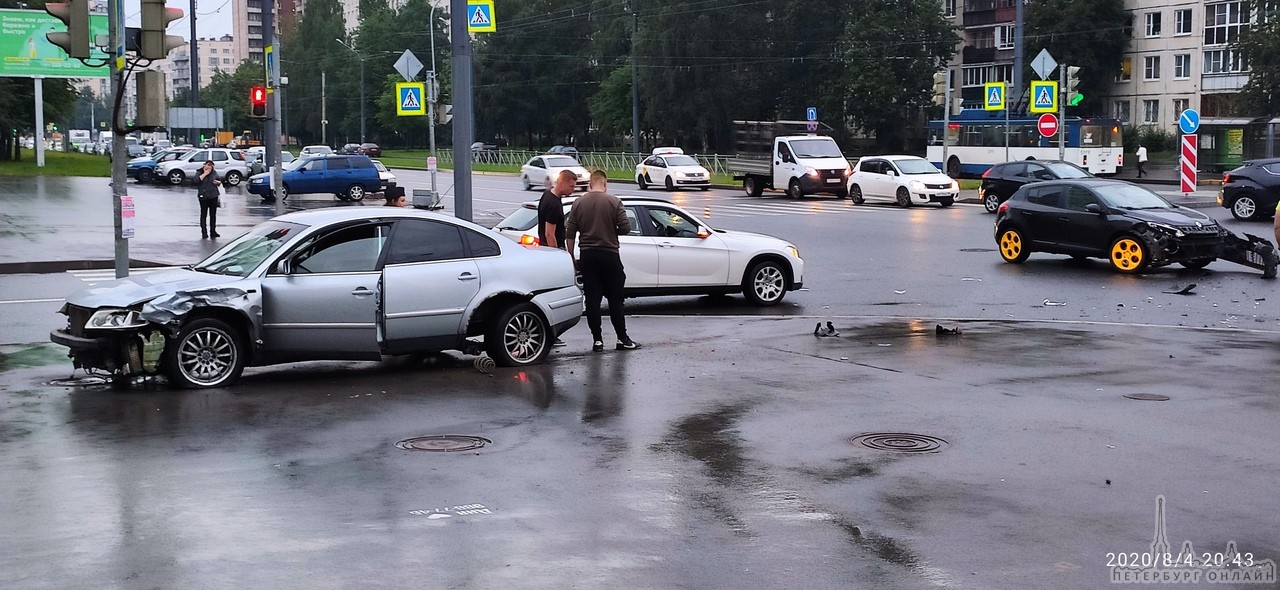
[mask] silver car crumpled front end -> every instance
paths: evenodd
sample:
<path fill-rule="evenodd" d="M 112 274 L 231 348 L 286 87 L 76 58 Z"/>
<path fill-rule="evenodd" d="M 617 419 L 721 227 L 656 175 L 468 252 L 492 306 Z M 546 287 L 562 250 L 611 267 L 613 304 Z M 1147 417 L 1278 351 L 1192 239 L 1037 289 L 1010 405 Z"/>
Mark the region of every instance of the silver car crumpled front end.
<path fill-rule="evenodd" d="M 76 296 L 70 297 L 60 310 L 68 319 L 66 328 L 51 332 L 50 338 L 53 343 L 68 347 L 75 368 L 91 371 L 98 370 L 121 375 L 153 375 L 159 373 L 161 359 L 169 339 L 177 335 L 182 319 L 194 309 L 205 307 L 239 308 L 245 306 L 256 309 L 257 305 L 244 289 L 222 287 L 177 292 L 161 296 L 138 305 L 116 307 L 108 305 L 92 308 L 76 304 Z M 253 318 L 252 309 L 237 309 Z"/>

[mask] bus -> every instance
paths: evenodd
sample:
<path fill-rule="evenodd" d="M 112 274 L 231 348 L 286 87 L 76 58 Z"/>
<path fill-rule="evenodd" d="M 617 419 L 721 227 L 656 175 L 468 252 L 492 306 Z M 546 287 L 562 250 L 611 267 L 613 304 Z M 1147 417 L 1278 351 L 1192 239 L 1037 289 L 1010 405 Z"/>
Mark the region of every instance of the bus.
<path fill-rule="evenodd" d="M 934 120 L 929 123 L 927 159 L 954 178 L 965 176 L 980 176 L 995 164 L 1016 160 L 1059 160 L 1058 137 L 1046 138 L 1039 134 L 1036 117 L 1019 116 L 1008 120 L 1008 140 L 1006 149 L 1006 121 L 1002 112 L 968 109 L 949 120 L 945 167 L 943 160 L 943 120 Z M 1065 124 L 1066 139 L 1064 159 L 1100 176 L 1117 175 L 1123 168 L 1123 124 L 1119 119 L 1068 117 Z"/>

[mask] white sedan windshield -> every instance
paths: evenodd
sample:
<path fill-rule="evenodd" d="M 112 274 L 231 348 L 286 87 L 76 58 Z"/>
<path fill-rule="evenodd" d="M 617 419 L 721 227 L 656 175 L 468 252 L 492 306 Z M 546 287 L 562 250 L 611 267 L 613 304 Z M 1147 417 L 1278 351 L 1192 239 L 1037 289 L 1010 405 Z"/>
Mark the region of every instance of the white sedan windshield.
<path fill-rule="evenodd" d="M 572 167 L 578 167 L 579 163 L 571 157 L 546 157 L 544 160 L 547 167 L 565 168 Z"/>

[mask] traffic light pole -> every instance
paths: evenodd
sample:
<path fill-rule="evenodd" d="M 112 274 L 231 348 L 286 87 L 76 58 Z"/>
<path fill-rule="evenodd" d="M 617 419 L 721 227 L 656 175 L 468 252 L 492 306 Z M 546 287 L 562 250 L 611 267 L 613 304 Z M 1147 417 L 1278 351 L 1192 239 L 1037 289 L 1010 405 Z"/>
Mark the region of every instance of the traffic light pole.
<path fill-rule="evenodd" d="M 283 213 L 283 199 L 278 197 L 276 191 L 282 188 L 282 169 L 280 137 L 282 98 L 280 79 L 281 49 L 279 37 L 276 33 L 275 18 L 273 7 L 275 3 L 270 1 L 263 3 L 263 17 L 264 35 L 269 39 L 272 49 L 266 73 L 266 85 L 270 90 L 267 95 L 269 114 L 264 122 L 265 148 L 264 160 L 270 175 L 269 184 L 278 214 Z"/>
<path fill-rule="evenodd" d="M 128 239 L 124 237 L 123 216 L 123 204 L 126 191 L 128 154 L 125 134 L 121 132 L 119 107 L 122 102 L 115 100 L 116 107 L 111 112 L 112 143 L 111 150 L 111 179 L 114 225 L 114 265 L 116 278 L 128 277 L 129 270 L 129 246 Z M 111 40 L 109 60 L 112 95 L 118 99 L 124 91 L 123 73 L 119 67 L 123 62 L 123 55 L 125 24 L 122 19 L 123 11 L 122 0 L 108 0 L 108 36 Z"/>
<path fill-rule="evenodd" d="M 1058 103 L 1059 133 L 1058 144 L 1059 142 L 1059 151 L 1058 160 L 1065 160 L 1065 140 L 1067 131 L 1067 122 L 1065 116 L 1065 104 L 1067 100 L 1066 83 L 1066 74 L 1068 66 L 1064 64 L 1059 66 L 1059 75 L 1060 73 L 1059 88 L 1060 94 Z"/>

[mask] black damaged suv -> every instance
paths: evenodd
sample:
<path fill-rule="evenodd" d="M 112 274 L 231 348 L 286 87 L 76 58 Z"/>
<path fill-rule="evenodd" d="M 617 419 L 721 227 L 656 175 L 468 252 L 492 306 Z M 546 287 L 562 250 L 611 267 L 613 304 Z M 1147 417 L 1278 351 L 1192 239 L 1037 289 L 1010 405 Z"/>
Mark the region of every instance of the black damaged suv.
<path fill-rule="evenodd" d="M 1232 235 L 1210 217 L 1193 209 L 1174 205 L 1144 187 L 1123 181 L 1104 179 L 1078 179 L 1037 182 L 1023 186 L 998 209 L 995 225 L 995 237 L 1000 254 L 1007 263 L 1021 263 L 1033 252 L 1064 254 L 1079 258 L 1106 258 L 1115 270 L 1125 273 L 1138 273 L 1150 267 L 1179 263 L 1188 268 L 1202 268 L 1224 254 L 1226 241 Z"/>
<path fill-rule="evenodd" d="M 1228 208 L 1235 218 L 1241 220 L 1270 218 L 1277 212 L 1277 204 L 1280 200 L 1280 158 L 1245 161 L 1244 165 L 1225 174 L 1217 198 L 1218 205 Z"/>

